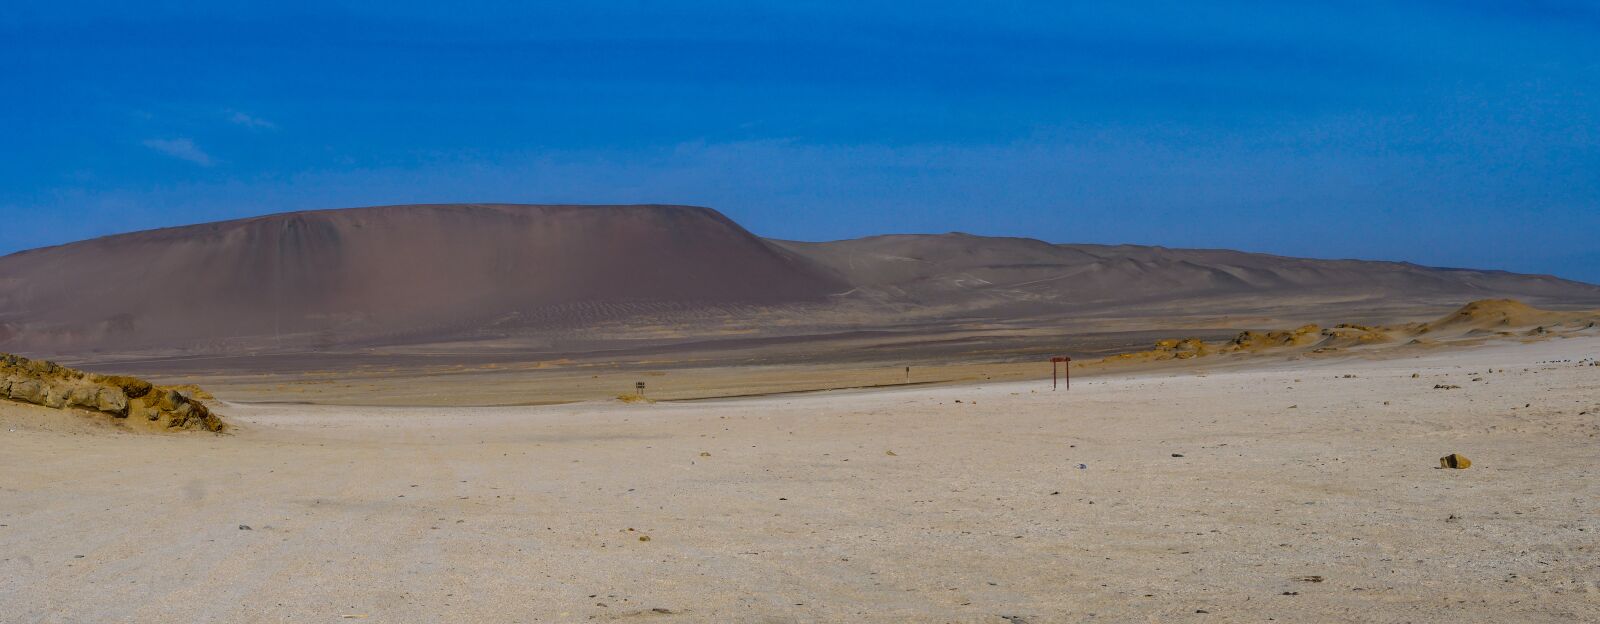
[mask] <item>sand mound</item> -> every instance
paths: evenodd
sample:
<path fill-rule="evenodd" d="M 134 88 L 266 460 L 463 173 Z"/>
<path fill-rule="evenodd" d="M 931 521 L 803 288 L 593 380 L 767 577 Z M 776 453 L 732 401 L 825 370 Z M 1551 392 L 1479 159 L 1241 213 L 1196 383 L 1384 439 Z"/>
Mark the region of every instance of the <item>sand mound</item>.
<path fill-rule="evenodd" d="M 1197 338 L 1161 339 L 1154 344 L 1154 348 L 1149 350 L 1119 354 L 1105 358 L 1100 362 L 1123 361 L 1151 361 L 1184 360 L 1205 356 L 1215 351 L 1213 346 Z"/>
<path fill-rule="evenodd" d="M 1569 324 L 1586 324 L 1592 322 L 1598 314 L 1594 312 L 1570 312 L 1543 310 L 1512 299 L 1494 299 L 1471 302 L 1453 313 L 1419 327 L 1416 333 L 1423 334 L 1447 331 L 1481 335 L 1531 329 L 1540 334 L 1545 333 L 1537 330 L 1551 326 Z"/>
<path fill-rule="evenodd" d="M 1317 349 L 1338 349 L 1387 343 L 1394 340 L 1391 329 L 1380 327 L 1372 327 L 1355 324 L 1344 323 L 1331 328 L 1322 330 L 1321 334 L 1323 339 L 1316 344 Z"/>
<path fill-rule="evenodd" d="M 1118 354 L 1085 364 L 1124 362 L 1154 362 L 1197 358 L 1216 354 L 1249 355 L 1334 352 L 1345 349 L 1397 344 L 1413 346 L 1431 346 L 1454 341 L 1520 337 L 1533 339 L 1584 334 L 1600 330 L 1600 312 L 1569 312 L 1542 310 L 1514 300 L 1500 299 L 1475 301 L 1446 316 L 1431 322 L 1395 327 L 1371 326 L 1344 322 L 1328 328 L 1310 324 L 1290 330 L 1243 331 L 1230 341 L 1209 343 L 1193 338 L 1160 340 L 1149 350 Z"/>
<path fill-rule="evenodd" d="M 1313 323 L 1291 330 L 1258 332 L 1249 330 L 1242 332 L 1224 347 L 1227 351 L 1255 351 L 1264 349 L 1277 348 L 1310 344 L 1314 343 L 1321 334 L 1321 328 Z"/>
<path fill-rule="evenodd" d="M 225 426 L 222 420 L 205 406 L 178 389 L 155 386 L 147 381 L 131 377 L 103 375 L 74 370 L 48 361 L 34 360 L 11 354 L 0 354 L 0 398 L 58 409 L 80 409 L 108 415 L 132 425 L 154 429 L 222 431 Z"/>
<path fill-rule="evenodd" d="M 1387 329 L 1345 323 L 1325 329 L 1311 323 L 1291 330 L 1243 331 L 1230 341 L 1209 343 L 1196 338 L 1168 339 L 1157 341 L 1153 349 L 1115 355 L 1101 360 L 1102 364 L 1108 362 L 1185 360 L 1219 354 L 1232 354 L 1249 355 L 1291 351 L 1302 348 L 1318 352 L 1386 343 L 1393 339 Z"/>

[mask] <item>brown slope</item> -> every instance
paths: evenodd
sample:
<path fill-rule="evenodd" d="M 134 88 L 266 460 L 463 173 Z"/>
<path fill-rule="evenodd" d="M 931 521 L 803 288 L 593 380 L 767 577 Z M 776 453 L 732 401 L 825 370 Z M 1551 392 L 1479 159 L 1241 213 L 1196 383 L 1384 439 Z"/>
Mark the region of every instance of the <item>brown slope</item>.
<path fill-rule="evenodd" d="M 321 341 L 434 340 L 493 326 L 583 323 L 638 311 L 728 305 L 770 305 L 819 300 L 846 287 L 829 273 L 754 236 L 713 209 L 682 206 L 552 206 L 471 204 L 395 206 L 295 213 L 126 234 L 15 254 L 0 259 L 0 346 L 44 352 L 71 352 L 91 349 L 296 347 Z"/>
<path fill-rule="evenodd" d="M 922 306 L 946 306 L 1002 316 L 1088 308 L 1103 310 L 1155 301 L 1199 306 L 1214 301 L 1218 312 L 1246 297 L 1265 303 L 1297 297 L 1356 299 L 1394 305 L 1511 297 L 1545 304 L 1586 305 L 1600 302 L 1600 286 L 1538 275 L 1479 270 L 1435 268 L 1396 262 L 1304 259 L 1224 250 L 1193 250 L 1143 246 L 1051 244 L 1033 239 L 982 237 L 956 233 L 943 235 L 896 235 L 820 243 L 779 241 L 780 245 L 838 272 L 856 288 L 855 296 L 883 302 Z"/>
<path fill-rule="evenodd" d="M 1539 334 L 1551 329 L 1590 329 L 1600 322 L 1600 310 L 1572 311 L 1559 311 L 1539 309 L 1515 300 L 1498 299 L 1471 302 L 1450 314 L 1416 327 L 1415 334 L 1437 338 L 1454 334 L 1466 334 L 1506 332 L 1532 329 Z"/>

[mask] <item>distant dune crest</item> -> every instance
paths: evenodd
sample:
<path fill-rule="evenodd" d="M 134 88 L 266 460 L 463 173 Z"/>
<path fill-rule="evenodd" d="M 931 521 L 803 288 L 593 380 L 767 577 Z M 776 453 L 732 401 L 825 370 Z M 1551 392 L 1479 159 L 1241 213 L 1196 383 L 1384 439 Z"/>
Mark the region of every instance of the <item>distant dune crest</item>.
<path fill-rule="evenodd" d="M 663 205 L 607 206 L 453 204 L 393 206 L 294 213 L 125 234 L 0 257 L 0 347 L 29 352 L 302 350 L 368 344 L 402 345 L 515 337 L 588 335 L 603 325 L 612 334 L 651 324 L 655 335 L 687 339 L 720 336 L 732 323 L 754 333 L 873 328 L 1158 308 L 1234 311 L 1289 297 L 1396 303 L 1513 297 L 1533 302 L 1583 304 L 1600 302 L 1600 287 L 1549 277 L 1490 271 L 1436 269 L 1401 263 L 1311 260 L 1218 250 L 1187 250 L 1131 246 L 1059 245 L 1028 239 L 946 235 L 900 235 L 821 243 L 762 240 L 712 209 Z"/>

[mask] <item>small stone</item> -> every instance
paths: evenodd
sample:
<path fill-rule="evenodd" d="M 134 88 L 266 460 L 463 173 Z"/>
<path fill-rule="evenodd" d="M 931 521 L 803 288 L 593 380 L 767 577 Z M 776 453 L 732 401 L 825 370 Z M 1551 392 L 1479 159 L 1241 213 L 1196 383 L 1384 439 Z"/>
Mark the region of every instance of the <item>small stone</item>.
<path fill-rule="evenodd" d="M 647 535 L 641 535 L 638 537 L 638 541 L 643 542 L 647 542 L 651 541 L 651 537 Z"/>
<path fill-rule="evenodd" d="M 253 530 L 249 525 L 241 524 L 242 525 L 238 525 L 238 529 L 244 531 L 249 531 Z"/>
<path fill-rule="evenodd" d="M 1179 453 L 1172 453 L 1171 457 L 1177 458 L 1181 458 L 1185 456 L 1184 455 Z"/>

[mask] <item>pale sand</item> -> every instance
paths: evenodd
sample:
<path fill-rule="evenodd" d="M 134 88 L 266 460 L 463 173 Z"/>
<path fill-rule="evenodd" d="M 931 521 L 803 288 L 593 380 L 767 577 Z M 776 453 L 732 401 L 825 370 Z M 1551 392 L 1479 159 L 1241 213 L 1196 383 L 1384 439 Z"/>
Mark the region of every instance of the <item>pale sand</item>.
<path fill-rule="evenodd" d="M 1600 369 L 1575 363 L 1600 354 L 1600 337 L 1435 352 L 1404 360 L 1299 360 L 1210 373 L 1166 372 L 1096 378 L 1055 394 L 1038 382 L 837 393 L 698 403 L 495 408 L 222 407 L 240 427 L 235 435 L 144 436 L 61 420 L 62 415 L 8 405 L 0 413 L 0 622 L 337 622 L 352 614 L 374 622 L 516 622 L 633 619 L 693 621 L 1021 621 L 1597 621 L 1600 607 Z M 1438 470 L 1437 458 L 1454 451 L 1475 461 L 1469 470 Z"/>

